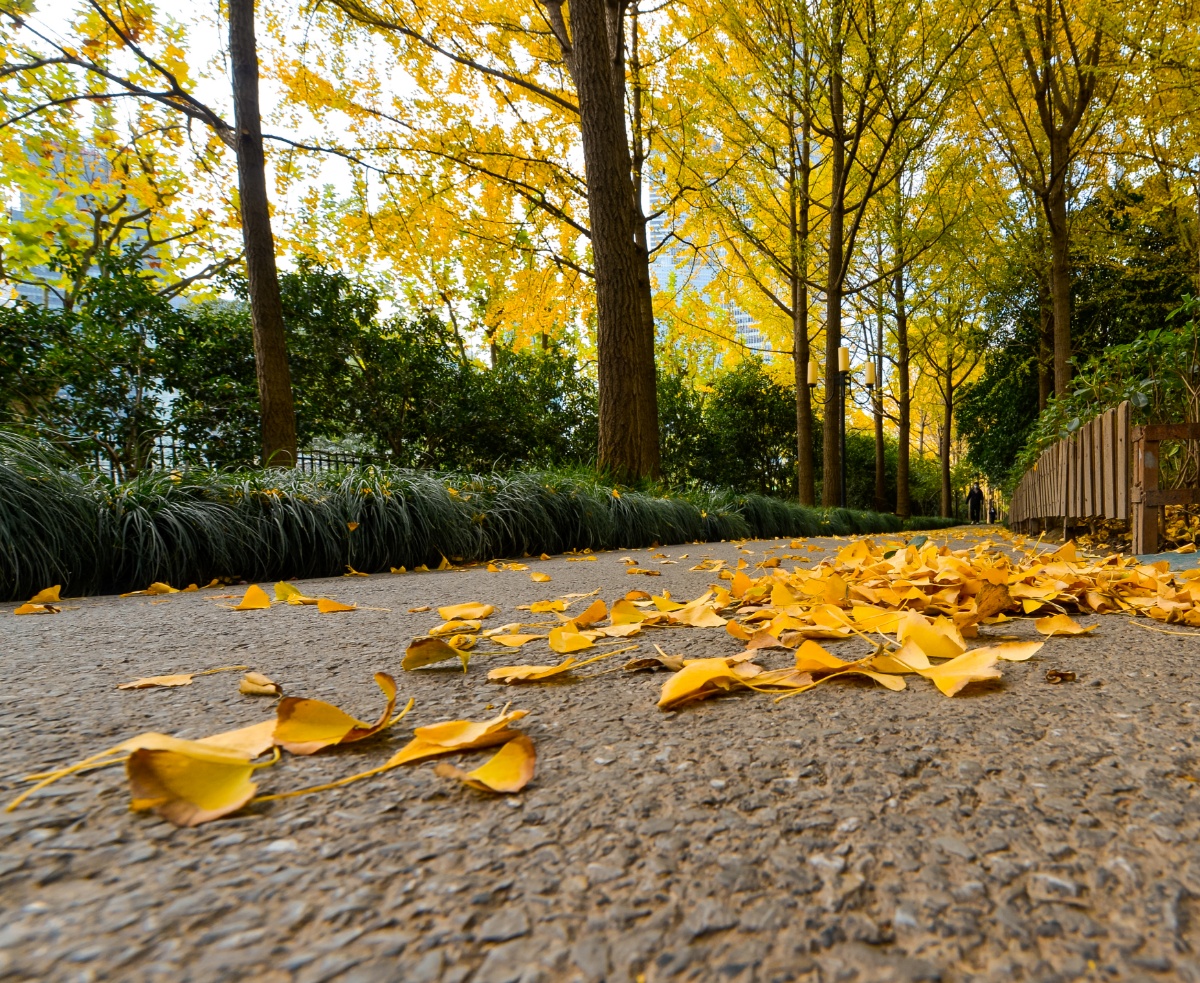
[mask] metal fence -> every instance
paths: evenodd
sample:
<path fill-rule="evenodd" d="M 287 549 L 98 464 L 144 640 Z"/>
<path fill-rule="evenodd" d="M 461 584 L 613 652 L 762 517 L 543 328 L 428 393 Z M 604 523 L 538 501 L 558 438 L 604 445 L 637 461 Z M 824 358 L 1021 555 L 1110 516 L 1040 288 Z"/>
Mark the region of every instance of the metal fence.
<path fill-rule="evenodd" d="M 173 470 L 191 466 L 204 466 L 208 464 L 201 450 L 168 433 L 156 437 L 143 468 Z M 297 454 L 296 469 L 308 474 L 360 465 L 365 462 L 358 456 L 349 452 L 314 450 L 302 450 Z M 98 449 L 92 452 L 91 465 L 95 471 L 113 478 L 123 478 L 120 467 Z"/>

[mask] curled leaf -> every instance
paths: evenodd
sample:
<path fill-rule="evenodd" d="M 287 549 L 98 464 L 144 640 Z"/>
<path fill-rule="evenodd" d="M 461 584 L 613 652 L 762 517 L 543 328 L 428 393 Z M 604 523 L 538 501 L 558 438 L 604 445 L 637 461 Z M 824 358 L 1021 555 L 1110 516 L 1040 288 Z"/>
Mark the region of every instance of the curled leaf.
<path fill-rule="evenodd" d="M 523 733 L 507 743 L 486 763 L 468 773 L 448 763 L 441 763 L 434 768 L 437 775 L 444 777 L 453 777 L 478 790 L 502 793 L 515 793 L 525 787 L 534 775 L 536 754 L 532 741 Z"/>
<path fill-rule="evenodd" d="M 239 692 L 246 695 L 255 695 L 278 696 L 282 693 L 281 686 L 260 673 L 252 671 L 246 673 L 239 685 Z"/>
<path fill-rule="evenodd" d="M 481 622 L 477 620 L 453 620 L 437 626 L 429 631 L 429 635 L 433 636 L 478 631 L 481 627 Z"/>
<path fill-rule="evenodd" d="M 994 667 L 999 655 L 992 648 L 981 648 L 965 653 L 939 665 L 917 670 L 919 674 L 931 680 L 945 696 L 954 696 L 970 683 L 1001 678 L 1001 671 Z"/>
<path fill-rule="evenodd" d="M 397 692 L 394 677 L 379 671 L 373 677 L 388 701 L 376 723 L 366 723 L 347 714 L 339 708 L 320 700 L 291 697 L 283 698 L 277 709 L 277 722 L 274 734 L 276 743 L 295 755 L 309 755 L 329 746 L 359 741 L 373 736 L 389 726 L 407 713 L 412 703 L 393 720 L 391 715 L 396 703 Z"/>
<path fill-rule="evenodd" d="M 275 600 L 293 605 L 314 605 L 318 603 L 318 599 L 304 595 L 296 586 L 282 581 L 275 584 Z"/>
<path fill-rule="evenodd" d="M 497 745 L 511 739 L 519 732 L 509 729 L 509 725 L 527 715 L 527 711 L 519 710 L 509 712 L 507 708 L 500 715 L 488 721 L 469 721 L 465 720 L 447 721 L 414 729 L 414 738 L 388 761 L 392 765 L 410 763 L 443 754 Z"/>
<path fill-rule="evenodd" d="M 593 647 L 594 642 L 577 631 L 573 622 L 569 622 L 550 631 L 548 642 L 550 647 L 555 653 L 566 654 Z"/>
<path fill-rule="evenodd" d="M 162 687 L 175 687 L 189 685 L 193 682 L 194 677 L 219 673 L 229 671 L 245 671 L 247 666 L 241 666 L 228 666 L 190 673 L 145 677 L 126 683 L 120 684 L 116 687 L 121 690 L 129 690 Z"/>
<path fill-rule="evenodd" d="M 608 616 L 608 608 L 603 600 L 597 599 L 587 608 L 583 612 L 572 619 L 579 628 L 586 628 L 598 624 Z"/>
<path fill-rule="evenodd" d="M 455 658 L 462 660 L 464 673 L 467 671 L 469 657 L 463 652 L 452 646 L 442 639 L 433 637 L 415 638 L 408 648 L 401 664 L 404 671 L 413 670 Z"/>
<path fill-rule="evenodd" d="M 190 827 L 219 818 L 240 809 L 253 797 L 256 786 L 250 779 L 255 767 L 244 754 L 197 742 L 179 742 L 189 746 L 170 749 L 138 749 L 131 753 L 126 764 L 132 799 L 131 806 L 135 811 L 153 810 L 176 826 Z"/>
<path fill-rule="evenodd" d="M 56 585 L 40 591 L 31 598 L 29 604 L 57 604 L 61 599 L 61 585 Z"/>
<path fill-rule="evenodd" d="M 659 709 L 670 710 L 686 703 L 702 699 L 743 686 L 743 680 L 725 658 L 707 658 L 690 662 L 664 682 L 658 703 Z"/>

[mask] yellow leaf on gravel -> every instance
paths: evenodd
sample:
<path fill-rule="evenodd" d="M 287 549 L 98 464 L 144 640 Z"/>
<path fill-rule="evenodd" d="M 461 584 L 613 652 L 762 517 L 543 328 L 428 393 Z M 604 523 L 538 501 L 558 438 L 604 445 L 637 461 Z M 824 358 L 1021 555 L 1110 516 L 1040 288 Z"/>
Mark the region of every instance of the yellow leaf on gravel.
<path fill-rule="evenodd" d="M 844 669 L 850 664 L 834 656 L 817 643 L 811 640 L 805 640 L 796 651 L 795 662 L 795 669 L 802 672 L 815 672 Z"/>
<path fill-rule="evenodd" d="M 57 585 L 40 591 L 31 598 L 29 603 L 34 604 L 55 604 L 60 602 L 61 585 Z"/>
<path fill-rule="evenodd" d="M 14 615 L 24 615 L 47 614 L 61 613 L 61 609 L 51 604 L 47 604 L 28 602 L 14 609 Z"/>
<path fill-rule="evenodd" d="M 331 613 L 348 612 L 357 610 L 356 605 L 351 604 L 349 605 L 326 598 L 318 598 L 316 604 L 319 613 Z"/>
<path fill-rule="evenodd" d="M 719 616 L 711 605 L 694 601 L 669 615 L 671 623 L 695 627 L 709 628 L 726 626 L 727 620 Z"/>
<path fill-rule="evenodd" d="M 239 604 L 233 606 L 232 610 L 254 610 L 269 609 L 271 605 L 270 597 L 259 587 L 252 584 L 247 589 Z"/>
<path fill-rule="evenodd" d="M 658 612 L 644 612 L 635 606 L 632 601 L 624 599 L 613 604 L 610 616 L 613 625 L 623 625 L 640 623 L 653 616 Z"/>
<path fill-rule="evenodd" d="M 1035 623 L 1035 627 L 1038 632 L 1047 636 L 1054 636 L 1059 635 L 1072 636 L 1085 634 L 1096 629 L 1098 624 L 1083 626 L 1064 613 L 1050 617 L 1039 618 Z"/>
<path fill-rule="evenodd" d="M 444 621 L 469 620 L 480 620 L 485 619 L 492 615 L 495 610 L 494 606 L 475 602 L 470 602 L 461 604 L 438 607 L 438 614 Z"/>
<path fill-rule="evenodd" d="M 134 811 L 154 811 L 178 827 L 192 827 L 221 817 L 240 809 L 253 797 L 256 786 L 250 779 L 255 767 L 240 753 L 197 742 L 180 742 L 189 746 L 177 749 L 140 749 L 132 752 L 125 764 L 132 798 L 131 807 Z"/>
<path fill-rule="evenodd" d="M 248 695 L 280 696 L 282 692 L 281 686 L 262 674 L 254 671 L 247 673 L 239 683 L 239 692 Z"/>
<path fill-rule="evenodd" d="M 297 606 L 302 605 L 314 605 L 318 604 L 318 598 L 306 596 L 294 585 L 282 581 L 275 584 L 275 600 Z"/>
<path fill-rule="evenodd" d="M 550 575 L 540 572 L 535 572 L 531 574 L 531 579 L 533 582 L 542 583 L 550 582 L 552 579 Z"/>
<path fill-rule="evenodd" d="M 525 787 L 535 774 L 536 753 L 532 742 L 526 735 L 521 734 L 504 745 L 488 762 L 470 772 L 465 772 L 447 763 L 437 765 L 434 772 L 440 776 L 456 778 L 468 785 L 479 790 L 503 793 L 515 793 Z"/>
<path fill-rule="evenodd" d="M 517 736 L 519 732 L 509 729 L 509 725 L 527 715 L 527 711 L 518 710 L 510 712 L 506 710 L 491 720 L 481 722 L 462 720 L 444 722 L 414 729 L 414 738 L 386 763 L 391 766 L 415 762 L 439 755 L 501 744 Z"/>
<path fill-rule="evenodd" d="M 548 642 L 551 649 L 560 654 L 566 654 L 593 647 L 594 643 L 576 630 L 573 621 L 550 631 Z"/>
<path fill-rule="evenodd" d="M 582 664 L 573 657 L 569 656 L 556 666 L 546 666 L 526 665 L 503 667 L 499 667 L 488 672 L 489 681 L 512 683 L 517 682 L 537 681 L 564 673 Z"/>
<path fill-rule="evenodd" d="M 684 704 L 743 686 L 743 682 L 725 658 L 706 658 L 690 662 L 664 682 L 658 703 L 659 709 L 670 710 Z"/>
<path fill-rule="evenodd" d="M 1044 646 L 1044 642 L 1036 641 L 1028 641 L 1026 642 L 1012 642 L 1000 643 L 987 647 L 996 652 L 999 660 L 1017 662 L 1027 660 Z"/>
<path fill-rule="evenodd" d="M 246 671 L 247 666 L 241 666 L 229 666 L 183 674 L 174 674 L 141 678 L 128 683 L 119 684 L 117 688 L 121 690 L 128 690 L 161 687 L 174 687 L 190 685 L 196 676 L 209 675 L 229 671 Z"/>
<path fill-rule="evenodd" d="M 533 602 L 529 607 L 530 612 L 537 614 L 542 613 L 561 612 L 566 610 L 567 604 L 564 600 L 542 600 Z"/>
<path fill-rule="evenodd" d="M 450 634 L 455 634 L 465 632 L 478 631 L 481 627 L 481 622 L 477 620 L 456 620 L 444 623 L 430 630 L 428 635 L 435 636 Z"/>
<path fill-rule="evenodd" d="M 598 637 L 607 637 L 620 638 L 632 636 L 640 633 L 643 626 L 639 623 L 630 623 L 632 624 L 612 625 L 590 630 L 589 634 Z"/>
<path fill-rule="evenodd" d="M 963 653 L 967 646 L 959 630 L 948 618 L 940 617 L 931 623 L 923 615 L 910 612 L 906 619 L 900 622 L 897 637 L 900 642 L 911 640 L 930 658 L 952 659 Z"/>
<path fill-rule="evenodd" d="M 402 661 L 402 669 L 413 670 L 455 658 L 461 659 L 463 666 L 463 672 L 467 672 L 469 657 L 440 638 L 432 637 L 416 638 L 410 644 Z"/>
<path fill-rule="evenodd" d="M 981 648 L 965 653 L 939 665 L 917 670 L 919 674 L 931 680 L 945 696 L 954 696 L 970 683 L 1001 678 L 1001 671 L 995 667 L 998 656 L 993 648 Z"/>
<path fill-rule="evenodd" d="M 583 612 L 572 619 L 578 627 L 583 628 L 590 627 L 599 623 L 608 617 L 608 608 L 603 600 L 597 599 L 587 608 Z"/>
<path fill-rule="evenodd" d="M 146 590 L 129 592 L 119 595 L 123 597 L 149 596 L 168 595 L 180 592 L 176 589 L 171 587 L 168 584 L 160 582 L 154 582 Z"/>
<path fill-rule="evenodd" d="M 348 564 L 346 566 L 347 572 L 342 575 L 345 577 L 368 577 L 370 574 L 358 571 Z"/>
<path fill-rule="evenodd" d="M 519 647 L 531 641 L 544 638 L 547 636 L 534 634 L 512 634 L 510 635 L 494 635 L 490 636 L 491 640 L 507 647 Z"/>
<path fill-rule="evenodd" d="M 450 637 L 448 643 L 450 647 L 461 653 L 469 651 L 477 646 L 478 637 L 474 635 L 458 634 Z"/>
<path fill-rule="evenodd" d="M 274 733 L 278 718 L 272 717 L 259 723 L 201 738 L 198 742 L 244 753 L 252 758 L 259 756 L 275 745 Z"/>
<path fill-rule="evenodd" d="M 394 678 L 387 673 L 377 672 L 373 678 L 387 699 L 384 710 L 375 723 L 367 723 L 350 716 L 337 707 L 320 700 L 291 697 L 284 698 L 278 706 L 275 742 L 293 754 L 308 755 L 332 745 L 354 742 L 373 736 L 404 716 L 413 703 L 393 719 L 391 715 L 395 706 L 397 690 Z"/>

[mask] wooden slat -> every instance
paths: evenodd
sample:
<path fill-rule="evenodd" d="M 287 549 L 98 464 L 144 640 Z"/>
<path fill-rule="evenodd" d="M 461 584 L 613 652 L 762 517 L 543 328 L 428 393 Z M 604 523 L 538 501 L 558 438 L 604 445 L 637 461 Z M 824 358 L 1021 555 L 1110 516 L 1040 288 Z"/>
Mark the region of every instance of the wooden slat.
<path fill-rule="evenodd" d="M 1153 424 L 1142 427 L 1145 440 L 1152 441 L 1200 439 L 1200 423 L 1180 423 L 1178 424 Z"/>
<path fill-rule="evenodd" d="M 1130 403 L 1124 400 L 1117 408 L 1116 425 L 1116 448 L 1115 452 L 1117 475 L 1116 481 L 1117 497 L 1116 518 L 1126 520 L 1130 518 L 1129 500 L 1130 476 L 1129 472 L 1130 460 L 1129 431 L 1130 423 Z"/>
<path fill-rule="evenodd" d="M 1092 461 L 1092 443 L 1090 437 L 1090 423 L 1083 426 L 1079 433 L 1079 440 L 1081 448 L 1082 497 L 1081 517 L 1091 518 L 1094 514 L 1092 478 L 1093 474 Z"/>

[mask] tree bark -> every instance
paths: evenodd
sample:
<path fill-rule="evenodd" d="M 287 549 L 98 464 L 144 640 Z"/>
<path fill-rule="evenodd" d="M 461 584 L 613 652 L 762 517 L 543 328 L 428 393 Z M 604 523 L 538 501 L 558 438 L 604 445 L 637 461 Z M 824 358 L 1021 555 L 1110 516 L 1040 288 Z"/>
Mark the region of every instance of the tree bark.
<path fill-rule="evenodd" d="M 1071 317 L 1069 241 L 1067 210 L 1066 169 L 1065 165 L 1052 181 L 1046 204 L 1051 250 L 1051 264 L 1050 287 L 1053 317 L 1053 345 L 1054 391 L 1058 394 L 1065 394 L 1071 377 Z M 1052 171 L 1055 145 L 1061 141 L 1052 139 Z M 1060 148 L 1059 154 L 1065 155 L 1065 148 Z"/>
<path fill-rule="evenodd" d="M 902 267 L 896 271 L 893 283 L 897 346 L 897 398 L 898 420 L 897 475 L 897 491 L 896 514 L 903 518 L 911 517 L 910 480 L 911 414 L 911 383 L 910 370 L 911 356 L 909 343 L 904 272 Z"/>
<path fill-rule="evenodd" d="M 815 502 L 815 484 L 813 450 L 812 391 L 808 386 L 807 371 L 810 354 L 808 331 L 808 302 L 807 266 L 810 211 L 811 140 L 807 119 L 802 126 L 802 135 L 798 147 L 793 146 L 790 202 L 791 262 L 791 291 L 794 369 L 796 392 L 797 464 L 797 489 L 799 504 L 812 506 Z"/>
<path fill-rule="evenodd" d="M 826 301 L 826 348 L 823 444 L 823 475 L 822 504 L 827 507 L 839 505 L 842 499 L 840 432 L 839 415 L 844 411 L 839 398 L 841 390 L 838 368 L 838 349 L 841 344 L 841 321 L 842 317 L 846 164 L 841 67 L 835 62 L 830 71 L 830 112 L 832 135 L 829 150 L 831 187 L 828 214 L 828 259 Z"/>
<path fill-rule="evenodd" d="M 259 103 L 259 68 L 255 40 L 254 0 L 228 0 L 229 50 L 232 74 L 240 200 L 261 419 L 263 466 L 294 466 L 297 452 L 296 423 L 272 229 L 269 209 Z"/>
<path fill-rule="evenodd" d="M 889 511 L 886 492 L 882 389 L 883 381 L 884 311 L 881 294 L 877 317 L 875 362 L 876 366 L 876 387 L 872 393 L 875 440 L 875 473 L 874 510 L 881 513 Z"/>
<path fill-rule="evenodd" d="M 1044 270 L 1038 272 L 1039 319 L 1038 353 L 1038 391 L 1039 411 L 1044 410 L 1055 390 L 1054 379 L 1054 346 L 1055 342 L 1054 319 L 1049 279 Z"/>
<path fill-rule="evenodd" d="M 641 213 L 632 179 L 632 164 L 623 111 L 623 61 L 620 56 L 620 31 L 611 36 L 605 0 L 574 0 L 571 5 L 571 61 L 578 95 L 596 285 L 599 416 L 598 466 L 623 482 L 660 473 L 653 317 L 643 217 L 639 244 L 634 212 Z"/>
<path fill-rule="evenodd" d="M 953 516 L 953 508 L 951 482 L 951 437 L 953 410 L 953 373 L 951 356 L 947 358 L 947 371 L 943 393 L 944 397 L 942 434 L 939 447 L 941 468 L 941 507 L 942 515 L 948 517 Z"/>

